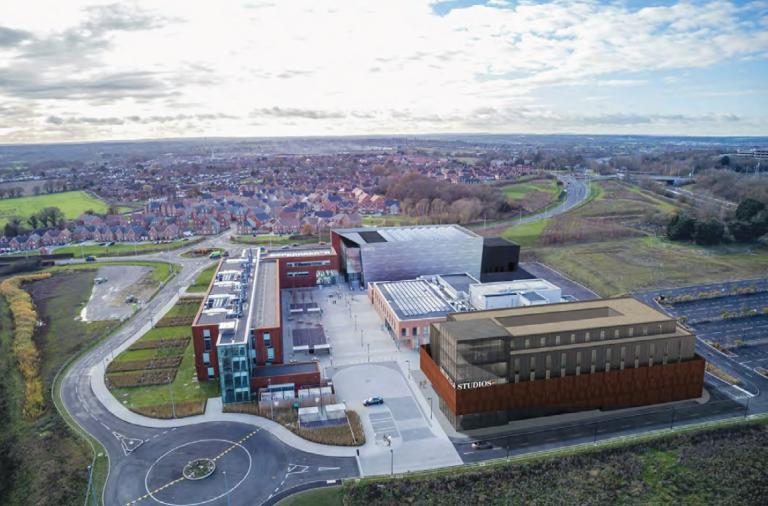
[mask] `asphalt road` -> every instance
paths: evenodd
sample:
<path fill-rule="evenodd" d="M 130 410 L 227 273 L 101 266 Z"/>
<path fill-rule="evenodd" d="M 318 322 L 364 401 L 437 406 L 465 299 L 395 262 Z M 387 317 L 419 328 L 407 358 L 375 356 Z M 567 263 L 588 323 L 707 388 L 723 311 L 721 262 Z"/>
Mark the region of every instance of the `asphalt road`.
<path fill-rule="evenodd" d="M 103 407 L 91 391 L 89 373 L 92 366 L 110 355 L 115 348 L 138 332 L 150 317 L 158 318 L 160 310 L 210 262 L 207 258 L 186 258 L 181 255 L 185 249 L 137 257 L 143 260 L 171 261 L 182 266 L 180 273 L 164 287 L 116 332 L 75 362 L 62 380 L 61 397 L 64 407 L 79 425 L 104 445 L 110 461 L 110 472 L 104 492 L 104 504 L 109 506 L 130 504 L 172 504 L 185 505 L 198 504 L 227 505 L 224 490 L 229 487 L 232 504 L 261 504 L 275 494 L 304 482 L 335 479 L 358 475 L 356 461 L 351 458 L 330 458 L 307 454 L 286 445 L 264 431 L 254 433 L 251 425 L 232 423 L 209 423 L 166 430 L 136 426 L 114 416 Z M 227 471 L 227 483 L 225 487 L 223 472 L 198 482 L 177 481 L 184 463 L 192 457 L 214 457 L 230 447 L 235 447 L 216 461 L 220 471 Z M 212 246 L 230 246 L 223 235 L 192 246 L 188 249 Z"/>
<path fill-rule="evenodd" d="M 584 202 L 587 198 L 589 194 L 589 187 L 586 181 L 572 176 L 558 176 L 563 183 L 566 191 L 566 195 L 564 200 L 556 206 L 544 212 L 532 215 L 522 217 L 521 219 L 515 220 L 512 224 L 524 224 L 542 220 L 567 212 Z"/>

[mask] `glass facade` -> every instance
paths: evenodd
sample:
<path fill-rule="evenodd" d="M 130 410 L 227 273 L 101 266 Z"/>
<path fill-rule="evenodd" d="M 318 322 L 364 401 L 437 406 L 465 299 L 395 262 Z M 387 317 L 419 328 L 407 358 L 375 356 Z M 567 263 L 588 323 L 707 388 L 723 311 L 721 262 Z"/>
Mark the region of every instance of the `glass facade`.
<path fill-rule="evenodd" d="M 222 397 L 224 403 L 249 401 L 251 397 L 250 380 L 250 370 L 248 362 L 248 352 L 246 344 L 237 344 L 233 345 L 219 345 L 217 348 L 219 363 L 219 375 Z"/>

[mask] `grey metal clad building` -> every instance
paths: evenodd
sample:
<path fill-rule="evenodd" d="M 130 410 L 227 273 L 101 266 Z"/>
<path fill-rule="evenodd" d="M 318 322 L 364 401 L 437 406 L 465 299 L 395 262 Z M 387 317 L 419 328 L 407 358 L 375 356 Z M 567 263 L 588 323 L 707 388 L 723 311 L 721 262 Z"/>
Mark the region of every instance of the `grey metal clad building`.
<path fill-rule="evenodd" d="M 457 272 L 465 272 L 476 278 L 480 279 L 484 238 L 458 225 L 428 225 L 402 227 L 337 229 L 333 231 L 332 240 L 334 246 L 341 257 L 341 270 L 348 281 L 358 280 L 364 285 L 371 282 L 411 279 L 424 275 Z"/>

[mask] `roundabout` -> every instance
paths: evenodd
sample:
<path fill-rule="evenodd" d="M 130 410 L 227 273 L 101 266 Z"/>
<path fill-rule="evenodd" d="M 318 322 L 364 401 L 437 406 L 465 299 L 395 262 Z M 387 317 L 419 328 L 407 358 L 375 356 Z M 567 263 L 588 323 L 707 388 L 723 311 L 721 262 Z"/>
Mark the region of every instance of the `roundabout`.
<path fill-rule="evenodd" d="M 183 444 L 171 449 L 155 460 L 146 472 L 144 483 L 147 495 L 158 503 L 168 506 L 196 506 L 210 503 L 222 498 L 236 490 L 248 477 L 251 471 L 253 460 L 250 451 L 238 442 L 222 439 L 203 439 Z"/>

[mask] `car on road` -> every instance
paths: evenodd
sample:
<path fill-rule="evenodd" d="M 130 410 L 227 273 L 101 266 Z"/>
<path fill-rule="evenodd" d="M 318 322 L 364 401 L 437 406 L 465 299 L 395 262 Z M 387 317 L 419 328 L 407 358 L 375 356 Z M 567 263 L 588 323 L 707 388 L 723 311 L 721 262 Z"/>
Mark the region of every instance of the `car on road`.
<path fill-rule="evenodd" d="M 106 283 L 108 280 L 108 278 L 104 277 L 98 277 L 94 278 L 94 284 L 99 284 Z"/>
<path fill-rule="evenodd" d="M 90 255 L 88 256 L 86 256 L 85 259 L 86 262 L 95 262 L 96 260 L 96 258 L 94 256 Z"/>
<path fill-rule="evenodd" d="M 370 406 L 379 405 L 384 403 L 384 401 L 383 397 L 379 396 L 373 396 L 364 400 L 363 403 L 364 406 Z"/>
<path fill-rule="evenodd" d="M 138 298 L 134 295 L 129 295 L 125 300 L 126 303 L 136 303 L 138 302 Z"/>
<path fill-rule="evenodd" d="M 485 441 L 476 441 L 471 444 L 472 449 L 477 450 L 483 450 L 492 449 L 493 445 L 489 442 Z"/>

